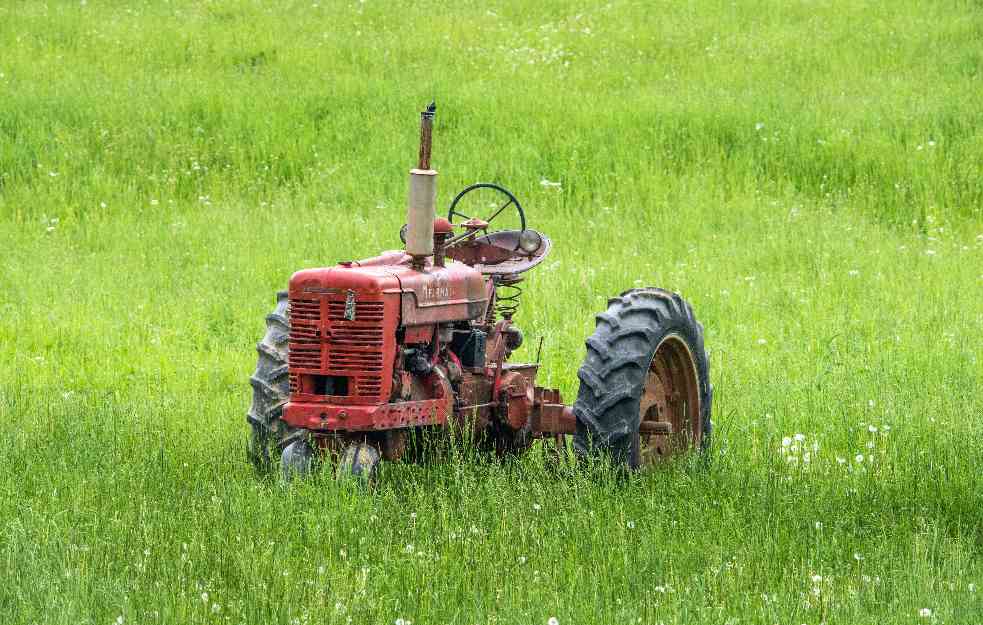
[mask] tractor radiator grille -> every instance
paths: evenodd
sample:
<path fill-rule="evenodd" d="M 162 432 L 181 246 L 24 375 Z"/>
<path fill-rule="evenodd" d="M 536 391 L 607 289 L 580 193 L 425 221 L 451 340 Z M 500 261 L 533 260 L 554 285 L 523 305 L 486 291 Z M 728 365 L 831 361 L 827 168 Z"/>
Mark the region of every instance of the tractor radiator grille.
<path fill-rule="evenodd" d="M 384 302 L 356 302 L 353 320 L 345 319 L 346 302 L 342 301 L 328 301 L 328 317 L 330 328 L 330 335 L 326 358 L 326 369 L 341 375 L 353 376 L 356 382 L 353 394 L 362 397 L 377 397 L 381 392 L 384 366 L 383 357 L 384 325 Z"/>
<path fill-rule="evenodd" d="M 322 365 L 321 354 L 321 347 L 319 339 L 319 329 L 321 322 L 321 308 L 319 299 L 302 299 L 296 298 L 290 300 L 288 309 L 290 321 L 289 350 L 289 360 L 291 368 L 298 368 L 320 370 Z M 291 379 L 292 386 L 297 382 Z"/>

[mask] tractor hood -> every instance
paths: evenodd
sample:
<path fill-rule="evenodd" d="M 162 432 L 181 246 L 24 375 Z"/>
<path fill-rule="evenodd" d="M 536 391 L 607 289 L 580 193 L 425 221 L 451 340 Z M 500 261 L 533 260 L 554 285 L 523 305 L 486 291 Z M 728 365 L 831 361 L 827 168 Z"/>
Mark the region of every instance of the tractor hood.
<path fill-rule="evenodd" d="M 410 256 L 399 250 L 361 261 L 345 262 L 333 267 L 302 270 L 291 276 L 289 290 L 291 299 L 321 295 L 345 295 L 349 291 L 354 292 L 356 298 L 363 296 L 376 297 L 386 294 L 400 294 L 400 325 L 407 326 L 476 319 L 486 313 L 489 299 L 489 288 L 480 272 L 465 264 L 453 262 L 443 267 L 428 264 L 419 270 L 412 267 Z"/>

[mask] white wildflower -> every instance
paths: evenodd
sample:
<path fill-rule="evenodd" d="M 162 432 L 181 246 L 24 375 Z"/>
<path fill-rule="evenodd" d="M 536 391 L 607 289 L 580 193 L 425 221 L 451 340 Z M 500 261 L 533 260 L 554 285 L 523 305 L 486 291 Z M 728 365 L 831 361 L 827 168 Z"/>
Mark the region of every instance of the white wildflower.
<path fill-rule="evenodd" d="M 928 618 L 932 616 L 932 610 L 929 608 L 923 608 L 919 610 L 919 616 L 923 618 Z"/>

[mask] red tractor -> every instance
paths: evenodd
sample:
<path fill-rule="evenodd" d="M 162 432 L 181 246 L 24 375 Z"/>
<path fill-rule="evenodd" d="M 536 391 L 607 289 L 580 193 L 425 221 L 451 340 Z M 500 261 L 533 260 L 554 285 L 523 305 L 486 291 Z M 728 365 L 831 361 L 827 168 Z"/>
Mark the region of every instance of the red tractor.
<path fill-rule="evenodd" d="M 406 249 L 384 252 L 377 257 L 295 272 L 267 320 L 267 333 L 258 346 L 259 362 L 251 380 L 255 395 L 247 417 L 252 429 L 248 453 L 261 470 L 280 460 L 285 477 L 308 474 L 322 457 L 336 459 L 338 474 L 371 479 L 381 459 L 395 460 L 416 455 L 417 442 L 436 429 L 454 427 L 501 454 L 522 452 L 537 439 L 552 441 L 566 451 L 566 435 L 573 434 L 573 448 L 579 459 L 602 455 L 631 470 L 691 449 L 705 450 L 709 443 L 712 392 L 702 330 L 690 306 L 678 294 L 650 287 L 629 290 L 608 301 L 608 309 L 596 316 L 596 331 L 586 340 L 586 356 L 578 374 L 580 385 L 576 403 L 565 406 L 558 390 L 536 385 L 539 363 L 510 363 L 510 355 L 523 343 L 523 334 L 513 323 L 523 273 L 541 263 L 552 246 L 547 236 L 526 227 L 525 214 L 515 195 L 499 185 L 482 183 L 465 188 L 452 201 L 446 218 L 435 218 L 436 172 L 430 166 L 431 138 L 435 106 L 421 113 L 421 140 L 418 166 L 410 171 L 407 225 L 399 232 Z M 500 194 L 484 218 L 471 217 L 476 196 Z"/>

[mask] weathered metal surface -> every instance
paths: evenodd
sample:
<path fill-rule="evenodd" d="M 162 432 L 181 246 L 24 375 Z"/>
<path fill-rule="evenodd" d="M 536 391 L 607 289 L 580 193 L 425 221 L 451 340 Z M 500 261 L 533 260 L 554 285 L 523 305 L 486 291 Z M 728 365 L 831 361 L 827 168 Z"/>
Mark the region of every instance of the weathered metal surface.
<path fill-rule="evenodd" d="M 455 263 L 444 267 L 429 266 L 419 271 L 406 266 L 391 267 L 392 273 L 399 278 L 402 292 L 401 324 L 407 326 L 477 319 L 483 315 L 488 304 L 485 288 L 485 280 L 479 272 L 461 263 Z"/>
<path fill-rule="evenodd" d="M 639 433 L 639 459 L 641 464 L 652 464 L 662 458 L 686 452 L 700 445 L 703 430 L 696 370 L 692 366 L 693 360 L 684 340 L 670 334 L 657 348 L 650 365 L 639 407 L 640 424 Z"/>
<path fill-rule="evenodd" d="M 538 245 L 529 252 L 521 248 L 520 241 L 523 231 L 528 233 L 534 231 L 505 230 L 470 239 L 464 239 L 448 246 L 445 253 L 448 257 L 470 265 L 485 275 L 517 275 L 529 270 L 542 262 L 551 249 L 551 240 L 537 231 Z"/>

